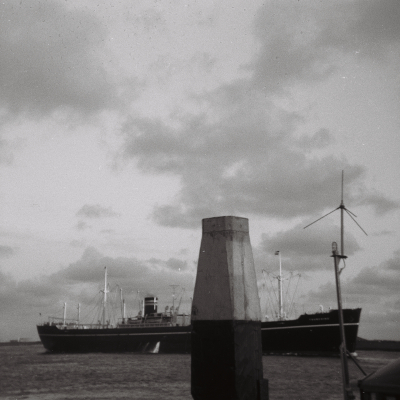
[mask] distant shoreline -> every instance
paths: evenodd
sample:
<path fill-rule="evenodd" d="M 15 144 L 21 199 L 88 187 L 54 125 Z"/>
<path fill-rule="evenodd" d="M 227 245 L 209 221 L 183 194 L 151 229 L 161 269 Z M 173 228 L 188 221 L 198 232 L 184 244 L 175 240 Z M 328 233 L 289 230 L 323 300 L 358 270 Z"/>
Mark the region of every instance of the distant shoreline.
<path fill-rule="evenodd" d="M 0 342 L 0 346 L 20 346 L 33 345 L 37 345 L 42 343 L 39 341 L 29 341 L 23 342 L 15 341 L 10 341 L 6 342 Z"/>

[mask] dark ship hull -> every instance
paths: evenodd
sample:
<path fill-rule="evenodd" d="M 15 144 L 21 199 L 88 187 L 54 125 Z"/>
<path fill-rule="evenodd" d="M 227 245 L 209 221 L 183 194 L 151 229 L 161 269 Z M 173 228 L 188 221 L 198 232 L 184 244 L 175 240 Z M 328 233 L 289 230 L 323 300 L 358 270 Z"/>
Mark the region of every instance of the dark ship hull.
<path fill-rule="evenodd" d="M 189 353 L 191 349 L 191 325 L 182 326 L 124 327 L 87 328 L 89 329 L 69 327 L 64 329 L 50 324 L 44 324 L 37 327 L 39 336 L 43 345 L 48 351 L 61 352 L 143 352 L 166 353 Z M 294 320 L 262 322 L 261 329 L 263 353 L 273 353 L 277 354 L 288 353 L 316 355 L 332 355 L 339 354 L 340 335 L 337 309 L 326 313 L 305 314 Z M 351 352 L 355 351 L 361 309 L 343 309 L 347 349 Z"/>
<path fill-rule="evenodd" d="M 39 337 L 46 350 L 54 352 L 146 352 L 153 353 L 186 353 L 190 352 L 190 341 L 191 326 L 176 326 L 132 327 L 120 327 L 90 328 L 86 329 L 82 328 L 73 328 L 61 329 L 54 325 L 45 325 L 37 325 Z"/>
<path fill-rule="evenodd" d="M 263 353 L 277 353 L 275 354 L 289 353 L 315 355 L 324 355 L 339 354 L 339 347 L 341 343 L 338 314 L 338 310 L 330 310 L 332 311 L 312 314 L 303 314 L 297 319 L 280 321 L 262 322 L 261 326 L 262 342 Z M 356 351 L 356 345 L 361 309 L 343 309 L 343 317 L 347 350 L 352 353 Z"/>

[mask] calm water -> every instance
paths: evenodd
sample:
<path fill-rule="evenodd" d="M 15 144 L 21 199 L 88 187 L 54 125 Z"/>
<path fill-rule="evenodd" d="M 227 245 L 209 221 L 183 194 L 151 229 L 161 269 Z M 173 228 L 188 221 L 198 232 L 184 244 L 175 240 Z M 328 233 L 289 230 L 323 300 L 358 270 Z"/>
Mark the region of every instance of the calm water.
<path fill-rule="evenodd" d="M 134 354 L 130 353 L 112 354 L 46 354 L 41 344 L 28 346 L 0 346 L 0 399 L 14 400 L 18 399 L 41 400 L 87 399 L 100 400 L 112 399 L 175 400 L 192 400 L 190 392 L 190 355 Z M 280 356 L 263 356 L 264 378 L 269 379 L 270 391 L 270 399 L 342 399 L 340 360 L 336 358 Z M 358 360 L 366 372 L 370 373 L 400 356 L 400 352 L 387 352 L 359 351 Z M 364 376 L 349 359 L 350 374 L 353 387 L 356 388 L 356 382 Z M 359 399 L 358 389 L 353 391 Z"/>

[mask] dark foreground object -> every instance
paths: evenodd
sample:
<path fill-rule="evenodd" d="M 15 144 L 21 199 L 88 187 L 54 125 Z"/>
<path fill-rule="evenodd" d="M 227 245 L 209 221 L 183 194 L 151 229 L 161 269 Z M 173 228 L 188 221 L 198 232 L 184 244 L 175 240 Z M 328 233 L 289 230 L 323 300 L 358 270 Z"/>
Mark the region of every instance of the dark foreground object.
<path fill-rule="evenodd" d="M 197 321 L 193 322 L 192 341 L 191 392 L 194 400 L 250 399 L 255 400 L 268 400 L 268 381 L 263 379 L 263 370 L 261 354 L 260 322 L 256 321 Z"/>
<path fill-rule="evenodd" d="M 399 359 L 379 369 L 363 379 L 359 381 L 358 386 L 359 384 L 361 400 L 375 400 L 373 399 L 381 400 L 400 400 L 400 359 Z"/>

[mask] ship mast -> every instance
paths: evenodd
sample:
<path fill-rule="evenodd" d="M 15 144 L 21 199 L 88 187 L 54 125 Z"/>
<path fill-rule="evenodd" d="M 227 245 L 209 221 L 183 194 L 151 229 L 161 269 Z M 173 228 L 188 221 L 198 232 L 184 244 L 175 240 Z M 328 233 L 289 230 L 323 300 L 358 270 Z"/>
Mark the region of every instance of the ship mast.
<path fill-rule="evenodd" d="M 283 320 L 283 294 L 282 275 L 282 270 L 281 255 L 280 251 L 276 251 L 275 254 L 275 255 L 279 255 L 279 273 L 278 280 L 279 300 L 279 311 L 278 318 L 279 320 Z"/>
<path fill-rule="evenodd" d="M 103 325 L 106 325 L 106 313 L 107 295 L 108 292 L 107 287 L 107 267 L 105 267 L 105 281 L 103 293 Z"/>
<path fill-rule="evenodd" d="M 125 299 L 123 297 L 123 290 L 124 289 L 120 288 L 120 298 L 121 310 L 121 314 L 123 321 L 125 321 L 126 315 L 126 308 Z"/>
<path fill-rule="evenodd" d="M 67 304 L 68 303 L 64 302 L 63 313 L 63 324 L 65 327 L 66 323 L 66 310 Z"/>
<path fill-rule="evenodd" d="M 170 285 L 171 288 L 172 286 L 173 294 L 172 293 L 173 300 L 173 310 L 175 310 L 175 300 L 176 288 L 180 286 L 175 284 L 174 285 Z"/>

